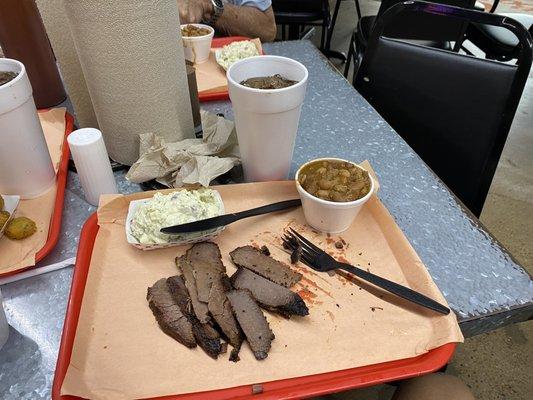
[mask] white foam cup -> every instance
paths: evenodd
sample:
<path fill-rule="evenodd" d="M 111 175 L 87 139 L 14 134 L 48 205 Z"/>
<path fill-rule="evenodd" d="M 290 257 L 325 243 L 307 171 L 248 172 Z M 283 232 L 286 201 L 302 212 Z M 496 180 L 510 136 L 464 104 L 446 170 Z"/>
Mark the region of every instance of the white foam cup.
<path fill-rule="evenodd" d="M 289 173 L 301 110 L 305 95 L 308 77 L 308 72 L 304 65 L 294 60 L 285 57 L 264 55 L 252 57 L 237 62 L 230 66 L 227 72 L 229 95 L 232 103 L 245 180 L 249 182 L 260 181 L 285 180 Z M 298 81 L 292 86 L 279 89 L 255 89 L 244 86 L 239 83 L 249 78 L 271 76 L 277 74 L 287 79 Z"/>
<path fill-rule="evenodd" d="M 212 40 L 214 34 L 214 30 L 211 26 L 202 24 L 195 23 L 193 24 L 182 24 L 180 28 L 184 28 L 188 25 L 192 25 L 201 28 L 208 29 L 211 33 L 201 36 L 182 36 L 184 52 L 184 55 L 187 60 L 196 64 L 200 64 L 206 62 L 209 58 Z"/>
<path fill-rule="evenodd" d="M 308 165 L 317 161 L 342 161 L 350 163 L 359 168 L 364 169 L 353 162 L 337 158 L 320 158 L 308 162 L 302 165 L 296 173 L 295 177 L 296 187 L 302 201 L 303 212 L 307 223 L 313 228 L 319 231 L 327 233 L 341 233 L 349 228 L 364 205 L 370 198 L 374 191 L 374 181 L 371 175 L 369 175 L 371 184 L 369 192 L 363 197 L 355 201 L 343 202 L 335 202 L 322 199 L 314 196 L 307 192 L 301 185 L 299 181 L 300 172 Z"/>
<path fill-rule="evenodd" d="M 55 184 L 56 176 L 32 94 L 32 88 L 24 66 L 20 61 L 4 58 L 0 62 L 0 71 L 10 71 L 19 73 L 14 79 L 0 86 L 0 193 L 8 195 L 18 195 L 23 199 L 35 198 L 47 191 Z"/>

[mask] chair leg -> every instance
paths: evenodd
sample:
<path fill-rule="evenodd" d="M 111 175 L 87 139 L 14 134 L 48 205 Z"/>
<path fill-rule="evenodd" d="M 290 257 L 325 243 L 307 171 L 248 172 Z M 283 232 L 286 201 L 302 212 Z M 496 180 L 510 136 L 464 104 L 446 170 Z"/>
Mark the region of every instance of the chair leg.
<path fill-rule="evenodd" d="M 346 56 L 342 53 L 331 49 L 331 41 L 338 14 L 340 6 L 341 0 L 337 0 L 334 7 L 333 16 L 324 21 L 326 29 L 326 37 L 325 46 L 322 51 L 325 56 L 329 58 L 334 58 L 338 59 L 342 62 L 346 62 Z"/>
<path fill-rule="evenodd" d="M 455 42 L 454 46 L 452 51 L 458 53 L 461 49 L 463 44 L 466 39 L 466 35 L 463 34 L 459 39 L 459 40 Z"/>
<path fill-rule="evenodd" d="M 281 34 L 283 42 L 285 39 L 286 41 L 286 25 L 284 24 L 282 24 L 282 32 Z"/>
<path fill-rule="evenodd" d="M 325 44 L 327 29 L 328 29 L 327 22 L 325 19 L 324 22 L 322 24 L 322 28 L 320 46 L 320 50 L 323 51 L 324 51 L 325 47 L 324 48 Z"/>
<path fill-rule="evenodd" d="M 361 12 L 359 1 L 360 0 L 353 0 L 355 1 L 355 5 L 357 14 L 357 21 L 359 21 L 361 17 L 362 17 Z"/>
<path fill-rule="evenodd" d="M 355 33 L 353 33 L 351 38 L 350 40 L 346 61 L 344 72 L 344 78 L 348 78 L 349 69 L 351 64 L 351 62 L 355 55 L 355 36 L 354 38 Z"/>
<path fill-rule="evenodd" d="M 352 85 L 355 87 L 356 78 L 363 56 L 365 49 L 366 49 L 363 43 L 359 40 L 359 36 L 357 30 L 355 30 L 353 36 L 353 50 L 354 54 L 353 59 L 354 62 L 352 80 Z"/>
<path fill-rule="evenodd" d="M 340 4 L 342 0 L 337 0 L 334 7 L 334 12 L 328 27 L 327 28 L 327 34 L 326 49 L 330 51 L 331 45 L 331 41 L 333 33 L 336 23 L 340 6 Z"/>

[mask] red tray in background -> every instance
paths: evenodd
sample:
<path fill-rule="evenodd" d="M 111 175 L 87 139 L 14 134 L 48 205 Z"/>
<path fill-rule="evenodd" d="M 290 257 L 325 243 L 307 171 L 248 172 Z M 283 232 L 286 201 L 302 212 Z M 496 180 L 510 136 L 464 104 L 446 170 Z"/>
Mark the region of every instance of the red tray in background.
<path fill-rule="evenodd" d="M 68 172 L 68 166 L 70 153 L 67 141 L 67 137 L 74 129 L 74 117 L 67 112 L 65 114 L 65 136 L 62 148 L 62 154 L 57 174 L 57 189 L 53 212 L 52 215 L 47 240 L 43 247 L 36 253 L 35 257 L 36 263 L 37 263 L 50 253 L 57 243 L 59 239 L 61 228 L 64 201 Z M 0 273 L 0 277 L 3 277 L 13 275 L 34 267 L 34 265 L 5 273 Z M 47 111 L 45 110 L 40 110 L 40 112 Z"/>
<path fill-rule="evenodd" d="M 219 92 L 213 92 L 205 93 L 199 92 L 199 101 L 204 102 L 222 100 L 226 100 L 230 97 L 227 89 Z M 241 36 L 232 36 L 228 37 L 213 38 L 211 48 L 220 48 L 224 46 L 233 42 L 239 41 L 250 40 L 250 38 Z M 264 51 L 261 52 L 264 54 Z"/>
<path fill-rule="evenodd" d="M 175 399 L 192 400 L 207 399 L 211 400 L 244 399 L 299 399 L 354 389 L 417 376 L 433 372 L 439 369 L 449 361 L 456 347 L 455 343 L 449 343 L 417 357 L 333 372 L 262 383 L 262 393 L 252 394 L 252 385 L 247 385 L 219 390 L 193 393 L 181 395 L 158 397 L 157 400 L 168 400 Z M 61 396 L 60 390 L 69 365 L 93 249 L 94 244 L 98 230 L 97 217 L 94 213 L 85 223 L 81 233 L 76 263 L 60 346 L 52 390 L 52 400 L 77 400 L 82 398 L 74 396 Z"/>

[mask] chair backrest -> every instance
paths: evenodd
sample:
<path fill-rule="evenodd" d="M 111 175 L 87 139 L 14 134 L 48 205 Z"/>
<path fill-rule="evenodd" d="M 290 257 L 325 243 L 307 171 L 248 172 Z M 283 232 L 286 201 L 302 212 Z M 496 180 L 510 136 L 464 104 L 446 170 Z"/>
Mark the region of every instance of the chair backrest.
<path fill-rule="evenodd" d="M 272 6 L 274 13 L 289 13 L 293 14 L 308 13 L 313 13 L 322 12 L 328 8 L 327 0 L 272 0 Z"/>
<path fill-rule="evenodd" d="M 407 13 L 389 24 L 385 30 L 385 36 L 393 38 L 399 38 L 409 40 L 453 41 L 458 41 L 466 31 L 467 23 L 460 20 L 444 19 L 432 14 L 419 15 L 415 15 Z M 474 9 L 475 0 L 439 0 L 435 3 L 471 9 Z M 405 0 L 383 0 L 378 11 L 378 17 L 395 4 L 401 3 Z"/>
<path fill-rule="evenodd" d="M 532 50 L 532 39 L 528 32 L 514 20 L 496 15 L 418 1 L 397 4 L 388 10 L 378 19 L 369 41 L 354 83 L 356 88 L 378 111 L 475 215 L 479 216 L 504 145 L 531 66 Z M 519 39 L 523 49 L 516 66 L 395 40 L 383 36 L 388 25 L 404 12 L 419 14 L 429 14 L 443 18 L 452 18 L 464 21 L 505 27 L 513 32 Z"/>

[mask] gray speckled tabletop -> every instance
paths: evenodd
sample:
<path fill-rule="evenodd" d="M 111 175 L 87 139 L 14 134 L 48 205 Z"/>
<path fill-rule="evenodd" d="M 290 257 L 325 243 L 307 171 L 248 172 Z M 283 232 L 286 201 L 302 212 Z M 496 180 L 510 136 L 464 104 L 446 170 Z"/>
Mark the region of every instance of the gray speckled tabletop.
<path fill-rule="evenodd" d="M 298 59 L 308 68 L 310 80 L 300 123 L 292 167 L 292 173 L 305 161 L 322 156 L 336 156 L 356 161 L 369 160 L 380 179 L 380 197 L 416 250 L 458 317 L 465 336 L 475 335 L 507 324 L 528 319 L 533 315 L 533 280 L 472 216 L 464 211 L 451 194 L 412 150 L 322 56 L 310 42 L 285 42 L 265 45 L 265 52 Z M 4 298 L 4 305 L 11 328 L 9 341 L 0 352 L 0 399 L 49 399 L 72 273 L 72 267 L 5 285 L 1 288 Z M 80 229 L 86 218 L 96 209 L 85 202 L 76 174 L 70 173 L 68 182 L 61 240 L 54 251 L 38 265 L 43 266 L 75 256 Z M 233 117 L 229 102 L 204 103 L 204 109 Z M 121 193 L 138 192 L 139 186 L 126 182 L 122 171 L 116 174 Z"/>

